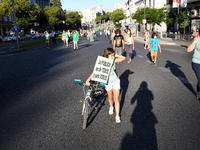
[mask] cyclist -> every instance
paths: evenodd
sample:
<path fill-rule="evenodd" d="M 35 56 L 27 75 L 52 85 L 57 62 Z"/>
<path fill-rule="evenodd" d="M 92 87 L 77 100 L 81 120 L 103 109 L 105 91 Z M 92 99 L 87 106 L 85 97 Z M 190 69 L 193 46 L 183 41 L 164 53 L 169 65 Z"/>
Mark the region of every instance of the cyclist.
<path fill-rule="evenodd" d="M 115 54 L 115 51 L 111 48 L 107 48 L 104 50 L 103 57 L 105 57 L 114 60 L 114 63 L 111 69 L 108 81 L 108 84 L 106 85 L 106 89 L 108 97 L 108 101 L 110 106 L 109 109 L 109 114 L 112 115 L 113 113 L 114 108 L 113 107 L 113 96 L 114 98 L 115 105 L 116 119 L 116 123 L 120 123 L 121 122 L 119 114 L 120 114 L 120 104 L 119 100 L 120 88 L 120 80 L 117 75 L 116 72 L 115 67 L 115 63 L 124 61 L 127 58 L 121 55 Z M 86 83 L 89 87 L 90 84 L 90 80 L 92 79 L 92 75 L 93 75 L 92 73 L 86 81 Z"/>

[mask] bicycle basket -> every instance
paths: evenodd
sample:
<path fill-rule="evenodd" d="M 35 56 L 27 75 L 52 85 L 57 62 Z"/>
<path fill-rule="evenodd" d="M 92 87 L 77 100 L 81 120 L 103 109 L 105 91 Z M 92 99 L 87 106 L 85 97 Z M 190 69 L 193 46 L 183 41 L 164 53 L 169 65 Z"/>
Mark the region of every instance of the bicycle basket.
<path fill-rule="evenodd" d="M 97 83 L 99 82 L 92 82 L 92 88 L 91 97 L 94 99 L 100 99 L 104 94 L 104 86 L 99 84 Z"/>

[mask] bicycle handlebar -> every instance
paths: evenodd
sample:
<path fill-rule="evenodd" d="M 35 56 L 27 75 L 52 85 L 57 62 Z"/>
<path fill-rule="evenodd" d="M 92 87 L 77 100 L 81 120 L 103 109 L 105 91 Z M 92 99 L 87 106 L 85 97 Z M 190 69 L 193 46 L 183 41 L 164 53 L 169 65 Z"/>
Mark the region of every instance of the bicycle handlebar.
<path fill-rule="evenodd" d="M 84 81 L 80 79 L 74 79 L 74 81 L 79 82 L 85 83 L 84 82 Z M 104 86 L 108 84 L 104 83 L 100 83 L 102 82 L 98 83 L 101 85 L 105 85 Z"/>

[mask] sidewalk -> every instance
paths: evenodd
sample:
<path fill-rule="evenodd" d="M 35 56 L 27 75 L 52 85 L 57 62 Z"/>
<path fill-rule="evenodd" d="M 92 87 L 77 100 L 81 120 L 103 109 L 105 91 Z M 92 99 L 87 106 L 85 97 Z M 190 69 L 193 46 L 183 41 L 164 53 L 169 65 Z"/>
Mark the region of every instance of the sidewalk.
<path fill-rule="evenodd" d="M 171 38 L 158 38 L 160 42 L 161 45 L 173 45 L 178 46 L 187 47 L 192 43 L 190 42 L 181 41 L 175 40 L 175 41 Z M 134 40 L 138 42 L 144 43 L 144 37 L 141 37 L 137 36 L 139 37 L 134 37 Z"/>

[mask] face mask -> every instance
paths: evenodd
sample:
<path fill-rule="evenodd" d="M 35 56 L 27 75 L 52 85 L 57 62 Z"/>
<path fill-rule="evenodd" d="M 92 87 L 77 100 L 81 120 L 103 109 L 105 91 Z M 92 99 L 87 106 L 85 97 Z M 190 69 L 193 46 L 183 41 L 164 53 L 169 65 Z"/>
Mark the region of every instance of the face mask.
<path fill-rule="evenodd" d="M 156 36 L 154 36 L 154 39 L 158 37 Z"/>
<path fill-rule="evenodd" d="M 112 57 L 108 59 L 114 60 L 115 58 L 116 57 Z"/>
<path fill-rule="evenodd" d="M 119 36 L 119 34 L 116 35 Z"/>
<path fill-rule="evenodd" d="M 130 34 L 130 32 L 126 32 L 129 34 Z"/>

